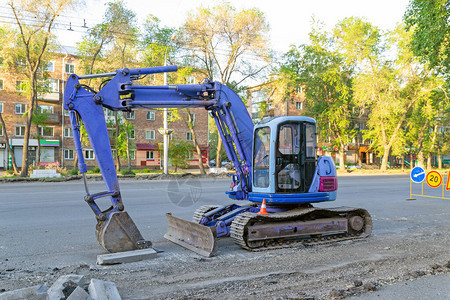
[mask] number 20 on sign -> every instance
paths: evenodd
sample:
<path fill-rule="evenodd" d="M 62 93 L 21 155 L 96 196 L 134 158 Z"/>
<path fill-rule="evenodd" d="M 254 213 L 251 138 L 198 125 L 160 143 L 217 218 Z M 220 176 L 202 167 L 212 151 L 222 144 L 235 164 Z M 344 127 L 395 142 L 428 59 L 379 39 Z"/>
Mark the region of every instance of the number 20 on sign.
<path fill-rule="evenodd" d="M 439 187 L 440 186 L 442 182 L 442 178 L 441 174 L 435 171 L 430 171 L 432 172 L 427 173 L 426 177 L 426 181 L 429 186 L 433 188 Z"/>

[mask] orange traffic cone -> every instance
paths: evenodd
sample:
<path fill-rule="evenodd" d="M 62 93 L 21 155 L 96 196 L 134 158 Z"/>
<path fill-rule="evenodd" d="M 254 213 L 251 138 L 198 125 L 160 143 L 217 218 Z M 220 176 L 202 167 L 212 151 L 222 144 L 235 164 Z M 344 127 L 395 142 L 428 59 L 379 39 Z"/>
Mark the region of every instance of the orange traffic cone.
<path fill-rule="evenodd" d="M 257 214 L 264 215 L 270 215 L 267 213 L 266 206 L 266 202 L 264 198 L 263 201 L 261 205 L 261 209 L 260 210 Z"/>

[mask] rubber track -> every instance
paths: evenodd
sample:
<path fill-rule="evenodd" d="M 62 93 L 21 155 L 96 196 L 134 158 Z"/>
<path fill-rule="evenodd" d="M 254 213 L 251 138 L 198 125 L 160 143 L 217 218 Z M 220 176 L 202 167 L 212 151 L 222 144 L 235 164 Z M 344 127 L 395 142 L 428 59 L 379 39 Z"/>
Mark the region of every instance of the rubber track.
<path fill-rule="evenodd" d="M 201 220 L 207 212 L 208 212 L 219 207 L 220 206 L 212 205 L 203 205 L 196 209 L 193 216 L 193 222 L 199 224 Z"/>
<path fill-rule="evenodd" d="M 300 208 L 278 213 L 271 214 L 267 216 L 246 212 L 239 215 L 232 221 L 230 235 L 234 242 L 243 248 L 252 251 L 262 251 L 272 249 L 312 245 L 325 244 L 334 242 L 361 238 L 369 236 L 372 230 L 372 220 L 370 215 L 366 210 L 361 208 L 341 207 L 327 209 L 311 207 L 309 208 Z M 249 224 L 255 220 L 265 222 L 290 221 L 288 220 L 297 221 L 305 218 L 312 213 L 317 213 L 331 217 L 335 217 L 343 215 L 347 215 L 351 213 L 360 215 L 364 218 L 365 224 L 362 230 L 356 233 L 347 233 L 321 236 L 304 239 L 284 239 L 277 238 L 270 240 L 265 240 L 262 246 L 257 246 L 253 247 L 247 244 L 246 239 L 247 230 L 251 227 Z"/>

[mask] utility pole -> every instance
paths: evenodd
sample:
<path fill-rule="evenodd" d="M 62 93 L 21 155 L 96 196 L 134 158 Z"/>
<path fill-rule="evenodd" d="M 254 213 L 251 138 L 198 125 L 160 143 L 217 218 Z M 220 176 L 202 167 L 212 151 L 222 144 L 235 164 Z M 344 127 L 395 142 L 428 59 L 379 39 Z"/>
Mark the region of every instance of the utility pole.
<path fill-rule="evenodd" d="M 168 120 L 168 108 L 164 108 L 163 114 L 164 118 L 163 125 L 163 137 L 164 151 L 163 153 L 164 157 L 164 161 L 163 165 L 164 169 L 164 174 L 168 175 L 169 174 L 168 167 L 168 159 L 169 145 Z M 167 72 L 164 72 L 164 85 L 167 85 Z M 166 55 L 165 57 L 165 67 L 167 64 Z M 167 50 L 166 48 L 166 52 L 167 54 Z"/>

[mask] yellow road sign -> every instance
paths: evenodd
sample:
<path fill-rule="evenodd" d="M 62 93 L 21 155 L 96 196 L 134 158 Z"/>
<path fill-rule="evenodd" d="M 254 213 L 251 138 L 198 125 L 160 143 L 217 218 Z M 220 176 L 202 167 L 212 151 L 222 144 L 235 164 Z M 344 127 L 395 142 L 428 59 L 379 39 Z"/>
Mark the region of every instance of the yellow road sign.
<path fill-rule="evenodd" d="M 447 182 L 446 189 L 447 191 L 450 190 L 450 170 L 447 177 Z"/>
<path fill-rule="evenodd" d="M 430 171 L 426 176 L 426 181 L 429 186 L 433 188 L 439 187 L 441 185 L 442 181 L 442 176 L 436 171 Z"/>

